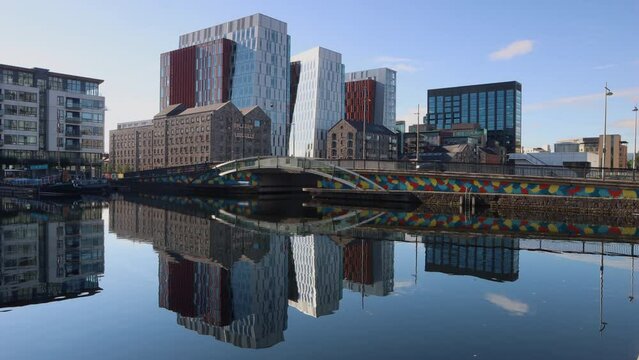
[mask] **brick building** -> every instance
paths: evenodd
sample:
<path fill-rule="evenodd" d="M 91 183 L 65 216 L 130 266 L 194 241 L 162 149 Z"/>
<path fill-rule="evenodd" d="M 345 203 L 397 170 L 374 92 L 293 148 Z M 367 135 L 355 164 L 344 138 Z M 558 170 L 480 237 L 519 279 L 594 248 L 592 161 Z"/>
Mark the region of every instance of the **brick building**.
<path fill-rule="evenodd" d="M 363 156 L 364 136 L 364 122 L 351 120 L 341 120 L 328 131 L 327 143 L 328 155 L 328 159 L 356 159 L 379 160 L 393 160 L 397 159 L 397 135 L 384 126 L 375 124 L 366 124 L 366 156 Z"/>
<path fill-rule="evenodd" d="M 110 160 L 114 171 L 134 171 L 211 162 L 219 162 L 251 156 L 267 156 L 271 154 L 271 120 L 262 109 L 256 106 L 240 110 L 231 102 L 215 104 L 187 109 L 183 104 L 170 105 L 164 109 L 151 120 L 118 124 L 118 129 L 110 131 Z"/>

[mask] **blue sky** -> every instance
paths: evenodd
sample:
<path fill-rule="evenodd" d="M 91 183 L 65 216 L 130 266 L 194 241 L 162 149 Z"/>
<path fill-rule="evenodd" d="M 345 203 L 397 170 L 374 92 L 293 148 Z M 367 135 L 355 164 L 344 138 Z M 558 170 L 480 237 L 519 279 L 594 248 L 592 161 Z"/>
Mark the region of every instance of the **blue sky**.
<path fill-rule="evenodd" d="M 605 81 L 616 94 L 609 99 L 609 133 L 619 133 L 632 144 L 634 119 L 631 109 L 639 100 L 639 0 L 595 1 L 512 1 L 410 1 L 406 0 L 384 1 L 325 0 L 321 1 L 266 0 L 150 1 L 23 1 L 3 2 L 0 31 L 3 35 L 0 63 L 29 67 L 44 67 L 55 71 L 105 79 L 102 90 L 107 99 L 106 128 L 112 130 L 118 122 L 149 119 L 158 111 L 159 83 L 159 54 L 177 48 L 180 34 L 259 12 L 287 22 L 292 41 L 292 55 L 318 45 L 342 53 L 347 72 L 386 65 L 398 70 L 397 120 L 416 121 L 417 103 L 425 111 L 427 89 L 488 82 L 516 80 L 523 84 L 523 115 L 522 138 L 524 146 L 546 145 L 564 138 L 598 135 L 603 132 L 603 88 Z"/>

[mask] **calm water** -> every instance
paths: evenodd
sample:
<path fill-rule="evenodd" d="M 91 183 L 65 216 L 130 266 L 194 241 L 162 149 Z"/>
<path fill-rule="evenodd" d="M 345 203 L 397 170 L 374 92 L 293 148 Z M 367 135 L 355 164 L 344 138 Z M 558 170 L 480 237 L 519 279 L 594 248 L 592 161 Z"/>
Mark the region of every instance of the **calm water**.
<path fill-rule="evenodd" d="M 444 214 L 370 211 L 302 206 L 302 201 L 290 202 L 147 197 L 57 204 L 2 199 L 0 242 L 0 354 L 2 359 L 235 359 L 329 358 L 364 359 L 404 358 L 437 359 L 636 359 L 639 353 L 639 300 L 634 300 L 634 269 L 639 246 L 606 235 L 606 243 L 592 237 L 578 238 L 560 233 L 553 238 L 543 233 L 544 226 L 557 229 L 557 224 L 533 225 L 541 234 L 501 230 L 487 231 L 480 224 L 510 224 L 512 219 L 465 217 Z"/>

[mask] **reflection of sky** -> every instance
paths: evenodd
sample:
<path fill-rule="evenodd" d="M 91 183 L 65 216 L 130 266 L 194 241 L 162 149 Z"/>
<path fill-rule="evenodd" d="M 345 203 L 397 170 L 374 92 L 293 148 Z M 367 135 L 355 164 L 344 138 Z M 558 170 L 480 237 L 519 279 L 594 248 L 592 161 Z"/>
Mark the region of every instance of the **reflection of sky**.
<path fill-rule="evenodd" d="M 285 341 L 264 350 L 244 350 L 183 328 L 176 323 L 176 314 L 158 307 L 158 257 L 150 245 L 127 241 L 107 232 L 105 236 L 105 275 L 99 282 L 104 291 L 92 297 L 18 308 L 0 315 L 0 341 L 3 359 L 89 358 L 94 359 L 160 359 L 191 358 L 277 359 L 286 358 L 322 359 L 330 357 L 356 359 L 403 358 L 456 359 L 468 358 L 511 359 L 566 358 L 597 359 L 635 358 L 639 352 L 639 311 L 636 303 L 629 303 L 630 271 L 616 263 L 629 262 L 627 258 L 605 257 L 604 297 L 604 319 L 608 324 L 604 333 L 599 334 L 599 257 L 588 255 L 558 255 L 539 252 L 519 251 L 519 279 L 513 282 L 486 281 L 472 276 L 460 276 L 424 271 L 425 248 L 421 245 L 396 242 L 394 254 L 395 291 L 388 297 L 365 296 L 363 310 L 361 294 L 344 290 L 336 313 L 316 319 L 289 308 L 287 329 L 284 334 Z"/>

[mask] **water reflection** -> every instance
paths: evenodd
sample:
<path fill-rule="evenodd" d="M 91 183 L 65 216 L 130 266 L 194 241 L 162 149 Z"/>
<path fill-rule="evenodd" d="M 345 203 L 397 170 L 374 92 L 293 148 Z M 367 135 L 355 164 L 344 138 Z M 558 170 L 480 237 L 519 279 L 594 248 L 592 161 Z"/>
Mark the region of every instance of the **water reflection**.
<path fill-rule="evenodd" d="M 475 218 L 475 223 L 509 224 L 505 227 L 482 226 L 474 228 L 484 233 L 470 232 L 473 226 L 457 215 L 390 213 L 354 209 L 314 208 L 281 209 L 277 205 L 261 202 L 149 196 L 129 199 L 117 198 L 111 201 L 109 229 L 120 237 L 152 244 L 159 257 L 159 307 L 175 312 L 177 324 L 196 332 L 242 348 L 266 348 L 282 342 L 289 318 L 288 307 L 312 317 L 328 316 L 338 311 L 344 296 L 344 289 L 361 295 L 363 308 L 367 296 L 386 296 L 393 293 L 396 282 L 396 242 L 415 243 L 415 283 L 420 272 L 448 274 L 457 278 L 470 276 L 493 284 L 518 282 L 520 275 L 520 257 L 522 252 L 578 256 L 580 260 L 614 255 L 610 260 L 634 258 L 639 248 L 634 243 L 576 239 L 562 240 L 513 237 L 512 232 L 518 227 L 503 219 Z M 524 299 L 496 291 L 480 292 L 481 300 L 510 315 L 523 318 L 531 312 L 531 305 Z M 600 325 L 605 328 L 604 310 L 603 267 L 600 268 Z M 529 232 L 535 221 L 527 221 L 523 231 Z M 630 299 L 634 298 L 632 277 Z M 449 226 L 460 222 L 464 226 Z M 416 268 L 423 261 L 424 267 Z"/>
<path fill-rule="evenodd" d="M 83 202 L 64 205 L 2 197 L 0 213 L 0 307 L 12 307 L 63 300 L 76 297 L 93 295 L 101 290 L 98 283 L 99 276 L 104 272 L 104 227 L 102 217 L 102 202 Z"/>

